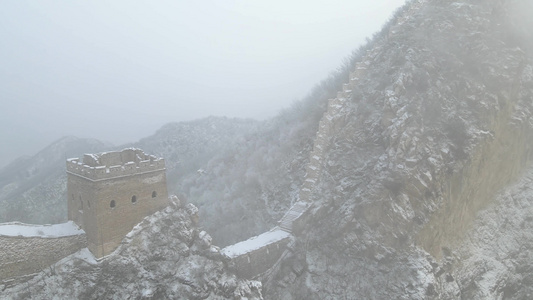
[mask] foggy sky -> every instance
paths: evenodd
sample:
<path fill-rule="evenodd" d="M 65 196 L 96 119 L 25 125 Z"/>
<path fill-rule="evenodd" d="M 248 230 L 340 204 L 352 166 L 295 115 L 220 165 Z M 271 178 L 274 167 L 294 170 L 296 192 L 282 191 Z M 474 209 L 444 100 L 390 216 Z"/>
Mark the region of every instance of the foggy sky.
<path fill-rule="evenodd" d="M 331 0 L 327 1 L 245 1 L 24 1 L 19 0 L 0 2 L 0 55 L 2 62 L 0 69 L 0 138 L 2 142 L 0 166 L 23 154 L 33 154 L 56 139 L 66 135 L 95 138 L 117 144 L 133 141 L 151 134 L 166 122 L 191 120 L 212 115 L 263 119 L 275 115 L 279 110 L 304 97 L 312 87 L 340 65 L 341 61 L 383 25 L 404 0 L 350 1 Z"/>

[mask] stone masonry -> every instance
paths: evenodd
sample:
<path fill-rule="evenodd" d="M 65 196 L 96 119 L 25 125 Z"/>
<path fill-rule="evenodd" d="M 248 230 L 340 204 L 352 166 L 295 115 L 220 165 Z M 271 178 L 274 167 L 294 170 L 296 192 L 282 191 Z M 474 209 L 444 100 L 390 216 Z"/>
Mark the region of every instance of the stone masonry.
<path fill-rule="evenodd" d="M 67 159 L 67 171 L 68 219 L 72 220 L 86 232 L 89 249 L 98 259 L 111 253 L 117 248 L 126 234 L 145 217 L 167 206 L 168 202 L 168 196 L 166 182 L 166 172 L 164 159 L 145 154 L 141 149 L 125 149 L 118 152 L 110 152 L 95 154 L 85 154 L 82 161 L 77 158 Z"/>
<path fill-rule="evenodd" d="M 61 259 L 87 246 L 85 235 L 81 234 L 77 235 L 50 238 L 44 237 L 4 236 L 0 235 L 0 282 L 9 282 L 7 279 L 14 280 L 19 277 L 22 277 L 34 274 L 48 267 Z"/>

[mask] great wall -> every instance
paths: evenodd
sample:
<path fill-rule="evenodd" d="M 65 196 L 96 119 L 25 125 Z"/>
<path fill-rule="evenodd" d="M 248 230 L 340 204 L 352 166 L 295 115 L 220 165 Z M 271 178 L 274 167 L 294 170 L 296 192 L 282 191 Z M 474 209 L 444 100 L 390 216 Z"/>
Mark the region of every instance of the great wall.
<path fill-rule="evenodd" d="M 238 276 L 251 279 L 268 280 L 283 259 L 291 255 L 291 244 L 299 233 L 304 229 L 313 209 L 313 192 L 317 185 L 325 154 L 330 147 L 332 132 L 344 125 L 343 111 L 359 81 L 379 52 L 379 47 L 367 52 L 361 61 L 356 64 L 355 69 L 349 76 L 348 83 L 344 83 L 336 98 L 328 100 L 327 110 L 321 118 L 303 183 L 299 193 L 299 199 L 290 208 L 274 228 L 264 233 L 220 250 L 226 259 L 226 263 Z M 101 258 L 110 253 L 120 244 L 120 239 L 127 233 L 125 227 L 130 229 L 144 217 L 167 204 L 166 179 L 144 178 L 144 180 L 159 184 L 157 189 L 164 190 L 158 197 L 166 196 L 158 204 L 130 218 L 127 213 L 121 218 L 129 218 L 128 225 L 106 238 L 111 240 L 111 245 L 104 246 L 101 242 L 91 246 L 91 240 L 99 240 L 101 236 L 94 238 L 88 237 L 84 234 L 76 234 L 57 237 L 10 235 L 2 234 L 2 227 L 7 224 L 0 224 L 0 282 L 7 282 L 16 278 L 24 278 L 33 274 L 88 245 L 97 258 Z M 131 158 L 125 159 L 114 153 L 103 160 L 91 155 L 85 155 L 83 162 L 77 159 L 68 159 L 66 168 L 68 173 L 92 183 L 105 182 L 109 180 L 123 180 L 136 175 L 148 175 L 165 170 L 163 159 L 135 154 L 126 154 Z M 422 6 L 423 0 L 413 2 L 410 6 L 389 30 L 389 36 L 394 34 L 396 26 L 404 22 Z M 73 192 L 68 191 L 72 202 L 80 204 L 69 209 L 69 219 L 80 218 L 79 211 L 83 209 L 83 199 L 78 202 Z M 137 200 L 137 194 L 142 194 L 144 198 L 149 198 L 149 193 L 128 184 L 126 185 L 137 191 L 131 199 L 121 199 L 121 205 L 130 201 L 134 204 Z M 113 201 L 120 195 L 103 193 L 105 200 L 101 206 L 108 210 L 110 204 L 112 208 L 118 203 Z M 113 228 L 113 224 L 106 223 L 109 228 Z"/>
<path fill-rule="evenodd" d="M 324 160 L 324 155 L 331 145 L 331 137 L 333 132 L 343 126 L 345 122 L 343 111 L 346 107 L 347 102 L 352 98 L 352 92 L 357 86 L 371 64 L 380 52 L 379 47 L 367 51 L 366 55 L 356 64 L 354 71 L 349 74 L 348 82 L 342 85 L 342 91 L 338 91 L 336 98 L 329 99 L 326 112 L 322 115 L 314 142 L 313 149 L 310 154 L 310 160 L 306 170 L 304 182 L 300 189 L 298 201 L 294 203 L 278 223 L 276 227 L 265 233 L 234 245 L 228 246 L 220 251 L 230 258 L 233 266 L 238 275 L 250 278 L 260 279 L 267 282 L 281 261 L 291 254 L 291 243 L 294 239 L 293 235 L 297 235 L 304 229 L 312 214 L 313 206 L 313 193 L 317 185 Z M 396 21 L 395 25 L 390 28 L 388 34 L 393 35 L 397 26 L 406 21 L 422 7 L 423 0 L 413 1 L 410 6 Z M 256 247 L 256 239 L 262 239 L 266 235 L 277 235 L 281 238 L 274 238 L 264 243 L 262 247 Z M 269 267 L 258 266 L 257 261 L 271 263 Z M 234 251 L 236 245 L 243 250 L 248 247 L 249 251 Z M 284 236 L 280 231 L 285 231 L 288 235 Z M 285 251 L 276 251 L 281 248 Z"/>
<path fill-rule="evenodd" d="M 364 74 L 372 56 L 370 52 L 362 62 L 358 63 L 354 71 L 350 73 L 349 83 L 343 84 L 343 90 L 339 91 L 336 98 L 328 100 L 327 110 L 321 119 L 314 143 L 313 149 L 310 154 L 310 161 L 307 167 L 304 182 L 299 193 L 299 200 L 295 202 L 278 223 L 276 227 L 265 233 L 234 245 L 228 246 L 220 251 L 231 259 L 231 265 L 239 276 L 264 280 L 269 280 L 269 276 L 274 273 L 270 269 L 279 265 L 280 261 L 291 254 L 290 243 L 294 240 L 294 236 L 302 231 L 309 218 L 309 213 L 313 207 L 312 195 L 318 181 L 324 158 L 324 154 L 330 146 L 331 141 L 330 137 L 332 132 L 343 125 L 344 121 L 342 112 L 346 103 L 351 97 L 353 89 Z M 257 240 L 263 240 L 262 246 L 257 247 Z"/>
<path fill-rule="evenodd" d="M 29 236 L 7 236 L 2 233 L 2 224 L 0 224 L 0 259 L 2 268 L 0 272 L 0 281 L 19 276 L 28 276 L 54 263 L 65 256 L 73 253 L 87 246 L 98 259 L 108 254 L 112 253 L 129 230 L 146 216 L 165 206 L 167 202 L 159 201 L 158 205 L 142 208 L 132 205 L 135 199 L 149 198 L 148 194 L 160 190 L 159 196 L 167 198 L 165 178 L 155 178 L 154 175 L 164 174 L 165 167 L 163 159 L 145 155 L 141 150 L 126 149 L 120 152 L 110 152 L 98 155 L 85 154 L 83 160 L 76 159 L 67 159 L 66 168 L 68 174 L 69 220 L 73 220 L 85 230 L 86 234 L 57 237 Z M 350 74 L 350 83 L 343 85 L 343 91 L 338 92 L 337 98 L 328 100 L 328 107 L 320 122 L 303 185 L 299 194 L 299 200 L 291 206 L 275 228 L 260 235 L 222 249 L 221 253 L 227 258 L 227 264 L 238 276 L 257 279 L 265 275 L 285 257 L 290 254 L 290 243 L 294 240 L 293 235 L 302 230 L 305 225 L 305 216 L 312 207 L 312 191 L 318 180 L 324 153 L 329 146 L 330 141 L 328 137 L 333 130 L 342 125 L 343 120 L 340 113 L 346 100 L 351 97 L 351 90 L 365 70 L 368 63 L 358 63 L 355 71 Z M 30 244 L 32 249 L 39 249 L 39 256 L 18 250 Z M 146 193 L 138 183 L 148 181 L 152 184 Z M 115 206 L 128 207 L 128 211 L 116 215 Z M 118 190 L 108 188 L 111 181 L 122 187 Z M 148 202 L 135 200 L 135 204 Z M 105 232 L 96 228 L 109 228 Z M 141 176 L 141 180 L 130 180 Z M 100 199 L 96 203 L 92 199 Z M 115 213 L 114 218 L 109 213 Z M 24 253 L 23 257 L 18 253 Z"/>
<path fill-rule="evenodd" d="M 21 281 L 46 268 L 47 268 L 61 259 L 87 246 L 85 232 L 71 222 L 62 224 L 50 225 L 31 225 L 16 222 L 0 224 L 0 283 L 14 283 Z"/>

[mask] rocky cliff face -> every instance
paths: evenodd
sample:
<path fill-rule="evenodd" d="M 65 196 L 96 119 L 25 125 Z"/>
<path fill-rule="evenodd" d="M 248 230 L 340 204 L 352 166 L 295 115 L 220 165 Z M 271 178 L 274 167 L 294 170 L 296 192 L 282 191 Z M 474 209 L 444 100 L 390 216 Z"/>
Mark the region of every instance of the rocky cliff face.
<path fill-rule="evenodd" d="M 529 168 L 515 183 L 503 189 L 492 199 L 492 203 L 478 213 L 470 228 L 464 232 L 462 240 L 453 247 L 447 248 L 442 260 L 445 264 L 436 272 L 442 276 L 437 276 L 436 281 L 437 294 L 450 295 L 460 295 L 464 299 L 528 299 L 533 297 L 533 219 L 532 215 L 533 209 L 532 193 L 530 188 L 532 183 L 533 169 Z"/>
<path fill-rule="evenodd" d="M 529 258 L 530 235 L 525 230 L 515 231 L 511 240 L 526 238 L 519 243 L 508 243 L 504 249 L 493 250 L 499 256 L 488 260 L 474 250 L 491 248 L 490 237 L 471 238 L 483 223 L 480 211 L 502 205 L 496 193 L 522 177 L 531 160 L 533 107 L 531 33 L 526 40 L 515 39 L 512 9 L 520 1 L 411 1 L 391 25 L 376 39 L 368 70 L 354 90 L 352 99 L 343 109 L 345 124 L 330 136 L 330 148 L 325 153 L 319 181 L 313 195 L 317 208 L 306 232 L 301 235 L 295 257 L 267 290 L 267 296 L 286 299 L 364 298 L 435 299 L 509 297 L 519 299 L 530 292 L 525 283 L 532 275 L 527 266 L 514 278 L 504 267 L 499 275 L 496 266 L 518 264 L 513 259 L 501 260 L 509 256 L 522 260 Z M 455 251 L 470 257 L 465 268 Z M 506 218 L 513 218 L 511 212 L 528 204 L 514 204 Z M 492 237 L 506 236 L 507 231 L 500 229 Z M 525 229 L 528 223 L 517 221 Z"/>

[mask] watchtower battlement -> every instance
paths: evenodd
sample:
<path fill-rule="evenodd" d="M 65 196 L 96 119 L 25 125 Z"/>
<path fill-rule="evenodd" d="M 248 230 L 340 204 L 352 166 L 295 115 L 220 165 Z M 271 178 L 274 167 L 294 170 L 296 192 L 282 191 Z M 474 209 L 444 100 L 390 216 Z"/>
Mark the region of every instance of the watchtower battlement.
<path fill-rule="evenodd" d="M 146 155 L 141 149 L 129 148 L 118 152 L 107 152 L 96 154 L 84 154 L 83 159 L 75 158 L 68 159 L 66 163 L 67 173 L 77 175 L 93 181 L 109 179 L 113 178 L 163 170 L 165 169 L 165 160 L 152 155 Z"/>
<path fill-rule="evenodd" d="M 78 158 L 68 159 L 66 163 L 68 203 L 68 219 L 72 220 L 86 232 L 88 248 L 97 258 L 107 255 L 114 251 L 128 232 L 145 217 L 168 205 L 168 195 L 166 183 L 166 172 L 164 159 L 145 154 L 141 149 L 128 148 L 121 151 L 85 154 L 82 161 Z"/>

